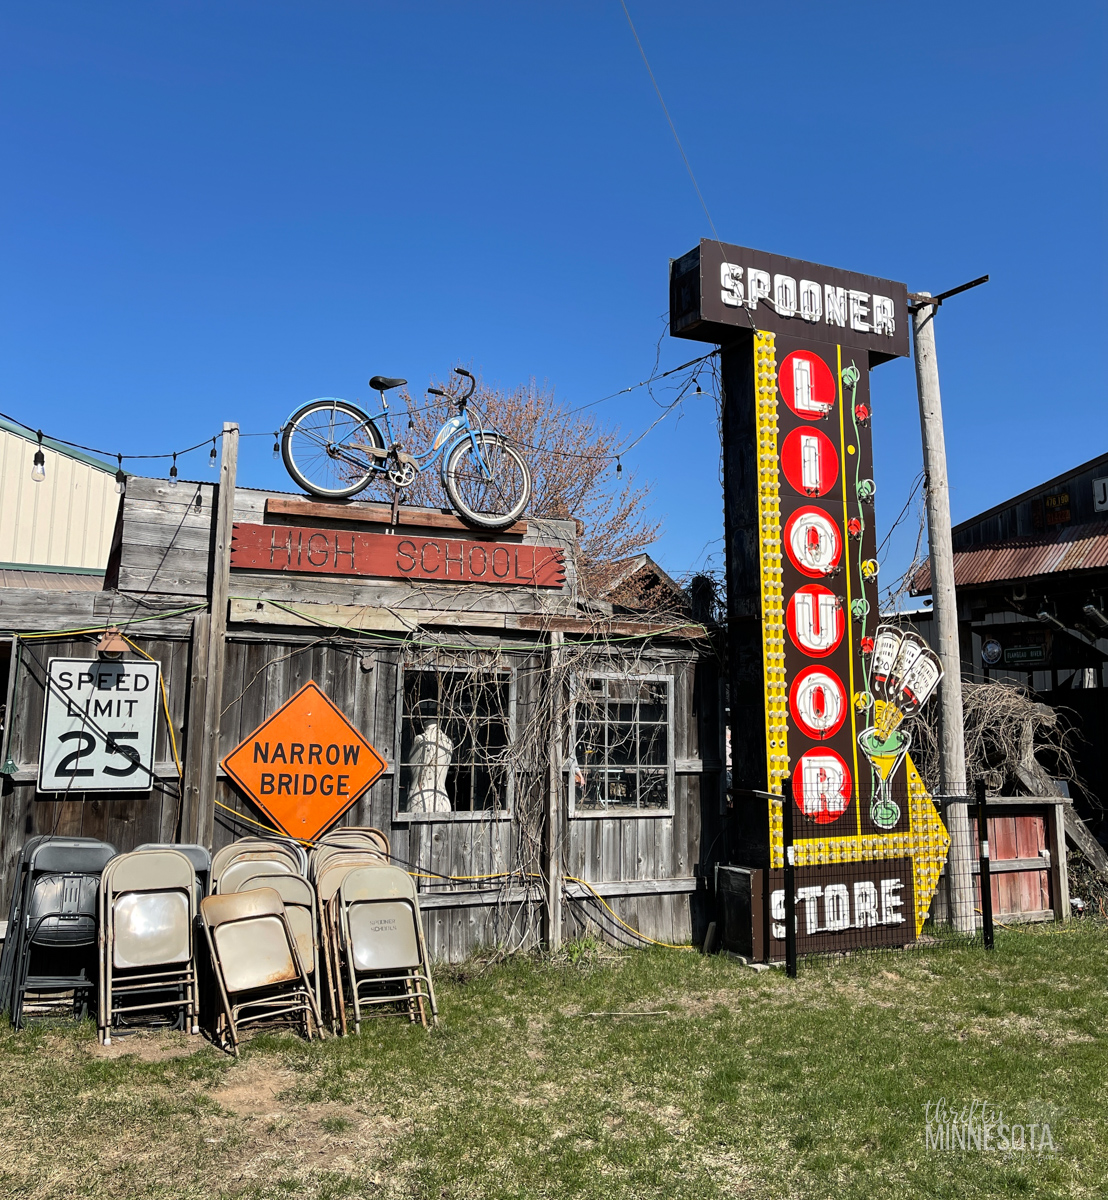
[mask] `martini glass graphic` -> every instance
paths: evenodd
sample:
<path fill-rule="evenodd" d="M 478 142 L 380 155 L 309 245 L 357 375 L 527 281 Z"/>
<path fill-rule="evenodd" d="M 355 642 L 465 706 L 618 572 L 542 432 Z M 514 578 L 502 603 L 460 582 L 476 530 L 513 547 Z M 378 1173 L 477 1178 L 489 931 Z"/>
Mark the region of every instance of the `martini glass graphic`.
<path fill-rule="evenodd" d="M 858 735 L 859 746 L 877 776 L 878 784 L 871 806 L 870 817 L 879 828 L 889 829 L 895 826 L 901 815 L 900 807 L 891 797 L 891 781 L 903 762 L 911 743 L 910 732 L 897 728 L 886 731 L 871 726 Z"/>

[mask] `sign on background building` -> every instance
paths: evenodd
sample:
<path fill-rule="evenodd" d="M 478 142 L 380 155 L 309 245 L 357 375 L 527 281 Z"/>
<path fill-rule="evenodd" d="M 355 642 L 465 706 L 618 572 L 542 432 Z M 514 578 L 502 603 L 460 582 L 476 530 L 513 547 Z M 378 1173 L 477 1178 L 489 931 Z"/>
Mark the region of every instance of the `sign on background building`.
<path fill-rule="evenodd" d="M 869 921 L 867 900 L 857 917 L 854 889 L 864 901 L 880 880 L 859 880 L 857 863 L 888 864 L 892 880 L 910 859 L 913 877 L 895 893 L 914 906 L 912 932 L 919 935 L 950 841 L 908 753 L 911 740 L 902 723 L 929 699 L 941 675 L 937 659 L 920 638 L 880 624 L 869 368 L 908 353 L 907 294 L 903 284 L 712 241 L 704 242 L 671 265 L 671 332 L 721 344 L 729 625 L 732 648 L 732 750 L 735 787 L 781 794 L 784 777 L 792 779 L 797 867 L 808 869 L 801 906 L 805 944 L 812 949 L 873 943 L 867 929 L 891 930 L 899 921 Z M 774 870 L 783 866 L 780 804 L 753 802 L 739 812 L 737 852 L 747 865 Z"/>
<path fill-rule="evenodd" d="M 154 741 L 160 694 L 160 669 L 158 663 L 54 658 L 49 661 L 44 707 L 38 783 L 40 792 L 145 791 L 152 787 L 154 760 Z"/>

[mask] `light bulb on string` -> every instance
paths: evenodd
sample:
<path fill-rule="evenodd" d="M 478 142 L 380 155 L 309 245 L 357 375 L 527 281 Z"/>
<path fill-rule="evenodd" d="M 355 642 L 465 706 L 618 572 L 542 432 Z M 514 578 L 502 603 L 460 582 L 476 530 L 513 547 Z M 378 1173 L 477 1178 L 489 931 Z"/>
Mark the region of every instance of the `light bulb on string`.
<path fill-rule="evenodd" d="M 209 458 L 209 469 L 214 470 L 216 465 L 216 438 L 213 437 Z"/>
<path fill-rule="evenodd" d="M 700 385 L 698 377 L 694 377 L 694 382 L 696 386 L 695 389 L 695 394 L 699 395 L 704 394 L 702 389 Z"/>
<path fill-rule="evenodd" d="M 616 472 L 617 478 L 622 477 L 622 465 L 621 460 L 617 457 L 617 463 Z"/>
<path fill-rule="evenodd" d="M 45 459 L 42 447 L 42 441 L 43 435 L 41 430 L 37 431 L 38 445 L 34 455 L 31 476 L 32 480 L 37 483 L 44 482 L 46 477 L 45 466 Z"/>
<path fill-rule="evenodd" d="M 115 478 L 116 482 L 116 492 L 120 495 L 124 495 L 126 488 L 126 481 L 127 477 L 122 468 L 122 454 L 117 454 L 118 467 Z"/>
<path fill-rule="evenodd" d="M 281 430 L 279 430 L 274 432 L 274 443 L 272 449 L 272 456 L 274 460 L 278 460 L 280 453 L 280 444 L 279 439 Z"/>
<path fill-rule="evenodd" d="M 169 474 L 169 486 L 175 488 L 178 486 L 177 452 L 173 452 L 173 462 Z"/>

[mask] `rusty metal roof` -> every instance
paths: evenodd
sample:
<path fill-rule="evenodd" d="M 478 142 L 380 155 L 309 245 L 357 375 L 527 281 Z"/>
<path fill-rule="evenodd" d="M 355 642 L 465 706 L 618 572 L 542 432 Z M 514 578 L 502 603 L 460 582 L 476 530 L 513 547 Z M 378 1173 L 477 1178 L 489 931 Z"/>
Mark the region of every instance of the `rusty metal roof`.
<path fill-rule="evenodd" d="M 972 586 L 1077 571 L 1108 567 L 1108 520 L 1079 525 L 1050 536 L 1022 538 L 980 544 L 954 552 L 955 587 Z M 931 592 L 930 565 L 926 563 L 915 573 L 909 591 L 914 595 Z"/>

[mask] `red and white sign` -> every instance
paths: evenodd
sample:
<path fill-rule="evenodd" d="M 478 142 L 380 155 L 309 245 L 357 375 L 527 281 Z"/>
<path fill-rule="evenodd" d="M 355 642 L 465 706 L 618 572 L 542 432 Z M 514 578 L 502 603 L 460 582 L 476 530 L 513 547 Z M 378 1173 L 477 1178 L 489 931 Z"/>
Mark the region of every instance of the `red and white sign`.
<path fill-rule="evenodd" d="M 842 556 L 842 537 L 838 526 L 827 512 L 816 506 L 805 506 L 795 510 L 787 519 L 784 530 L 785 548 L 791 562 L 802 574 L 816 578 L 825 577 L 834 573 L 839 569 Z"/>
<path fill-rule="evenodd" d="M 804 420 L 816 420 L 826 418 L 834 408 L 836 393 L 834 378 L 830 368 L 821 356 L 809 351 L 795 351 L 785 358 L 778 373 L 778 386 L 782 397 L 792 411 Z"/>
<path fill-rule="evenodd" d="M 821 666 L 815 666 L 802 669 L 793 682 L 789 696 L 789 706 L 793 720 L 805 735 L 818 740 L 823 740 L 834 736 L 842 726 L 848 711 L 845 688 L 836 673 Z"/>
<path fill-rule="evenodd" d="M 781 466 L 787 481 L 795 492 L 814 497 L 826 495 L 835 485 L 839 475 L 839 456 L 831 440 L 819 430 L 808 426 L 801 426 L 791 431 L 784 440 L 781 452 Z"/>
<path fill-rule="evenodd" d="M 817 584 L 810 584 L 801 588 L 790 598 L 786 610 L 786 624 L 790 638 L 796 647 L 804 653 L 817 658 L 831 654 L 841 642 L 845 629 L 845 617 L 840 599 L 827 588 Z"/>
<path fill-rule="evenodd" d="M 241 569 L 329 574 L 458 583 L 481 583 L 493 585 L 559 588 L 565 585 L 564 555 L 562 549 L 554 547 L 412 535 L 407 536 L 291 526 L 234 523 L 230 566 Z"/>
<path fill-rule="evenodd" d="M 849 806 L 852 794 L 852 777 L 848 766 L 841 756 L 829 748 L 808 750 L 798 761 L 794 787 L 794 799 L 801 811 L 819 824 L 825 824 L 838 820 Z"/>

